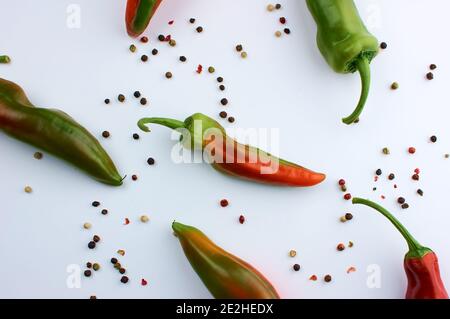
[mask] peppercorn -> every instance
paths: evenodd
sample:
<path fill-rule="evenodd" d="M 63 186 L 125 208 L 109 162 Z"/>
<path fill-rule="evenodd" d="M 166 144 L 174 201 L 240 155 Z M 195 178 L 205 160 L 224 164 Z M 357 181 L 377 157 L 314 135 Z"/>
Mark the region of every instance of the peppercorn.
<path fill-rule="evenodd" d="M 243 51 L 242 53 L 241 51 L 241 57 L 244 59 L 248 57 L 248 56 L 247 52 Z"/>
<path fill-rule="evenodd" d="M 147 62 L 148 60 L 148 56 L 146 55 L 142 55 L 141 58 L 142 63 L 143 62 Z"/>
<path fill-rule="evenodd" d="M 129 280 L 130 279 L 126 276 L 122 276 L 121 281 L 122 283 L 126 284 Z"/>
<path fill-rule="evenodd" d="M 83 228 L 86 229 L 90 229 L 92 226 L 92 224 L 87 222 L 83 224 Z"/>
<path fill-rule="evenodd" d="M 289 255 L 290 257 L 294 258 L 297 254 L 298 253 L 294 250 L 290 250 Z"/>
<path fill-rule="evenodd" d="M 84 273 L 85 278 L 86 277 L 90 277 L 92 273 L 91 270 L 85 270 Z"/>
<path fill-rule="evenodd" d="M 236 47 L 236 51 L 239 52 L 241 52 L 243 50 L 243 46 L 240 44 L 239 43 Z"/>
<path fill-rule="evenodd" d="M 200 26 L 196 28 L 196 31 L 199 33 L 203 32 L 203 27 Z"/>
<path fill-rule="evenodd" d="M 43 153 L 39 152 L 35 152 L 33 156 L 34 156 L 35 159 L 39 160 L 43 158 Z"/>
<path fill-rule="evenodd" d="M 217 82 L 222 83 L 224 81 L 223 77 L 218 77 L 217 80 Z"/>
<path fill-rule="evenodd" d="M 388 179 L 390 180 L 394 180 L 395 178 L 395 176 L 392 172 L 390 175 L 389 173 Z"/>
<path fill-rule="evenodd" d="M 166 76 L 167 79 L 171 79 L 173 75 L 171 72 L 166 72 L 165 76 Z"/>
<path fill-rule="evenodd" d="M 118 260 L 115 258 L 111 258 L 111 263 L 113 264 L 117 264 Z"/>
<path fill-rule="evenodd" d="M 154 55 L 154 56 L 158 54 L 158 51 L 155 47 L 152 51 L 152 55 Z"/>
<path fill-rule="evenodd" d="M 426 78 L 429 80 L 433 80 L 434 78 L 434 74 L 431 72 L 430 72 L 426 74 Z"/>
<path fill-rule="evenodd" d="M 342 192 L 346 192 L 347 190 L 347 189 L 346 185 L 342 185 L 340 188 Z"/>
<path fill-rule="evenodd" d="M 104 131 L 103 130 L 102 135 L 104 138 L 109 138 L 110 137 L 110 133 L 108 131 Z"/>
<path fill-rule="evenodd" d="M 220 101 L 223 106 L 226 106 L 228 103 L 228 99 L 226 98 L 222 98 L 224 99 L 220 99 L 222 100 Z"/>
<path fill-rule="evenodd" d="M 404 209 L 408 209 L 409 208 L 409 204 L 405 203 L 403 204 L 402 204 L 401 208 Z"/>
<path fill-rule="evenodd" d="M 352 248 L 354 245 L 355 244 L 351 241 L 349 241 L 348 246 L 350 248 Z"/>
<path fill-rule="evenodd" d="M 341 216 L 340 219 L 341 222 L 343 223 L 347 222 L 347 220 L 345 216 Z"/>
<path fill-rule="evenodd" d="M 340 179 L 338 182 L 339 185 L 342 186 L 346 184 L 346 181 L 344 179 Z"/>
<path fill-rule="evenodd" d="M 413 180 L 418 181 L 420 178 L 418 174 L 413 174 L 412 177 Z"/>
<path fill-rule="evenodd" d="M 353 219 L 353 215 L 350 213 L 346 213 L 345 215 L 345 219 L 348 221 L 352 220 Z"/>
<path fill-rule="evenodd" d="M 277 10 L 281 9 L 282 5 L 281 7 L 281 4 L 277 3 L 275 6 L 275 7 Z"/>
<path fill-rule="evenodd" d="M 267 6 L 267 10 L 270 12 L 271 12 L 275 9 L 274 5 L 270 4 Z"/>
<path fill-rule="evenodd" d="M 136 133 L 133 134 L 133 139 L 136 140 L 137 140 L 141 137 Z"/>
<path fill-rule="evenodd" d="M 137 98 L 141 97 L 141 93 L 139 91 L 135 91 L 133 94 L 135 98 Z"/>
<path fill-rule="evenodd" d="M 208 68 L 208 72 L 212 74 L 213 73 L 215 72 L 215 68 L 211 66 Z"/>
<path fill-rule="evenodd" d="M 235 122 L 235 118 L 231 116 L 228 118 L 228 122 L 230 123 L 234 123 Z"/>
<path fill-rule="evenodd" d="M 437 137 L 434 135 L 430 137 L 430 141 L 433 143 L 436 143 L 437 141 Z"/>
<path fill-rule="evenodd" d="M 107 215 L 108 214 L 108 210 L 107 209 L 103 209 L 101 212 L 102 215 Z"/>
<path fill-rule="evenodd" d="M 223 111 L 219 113 L 219 116 L 224 119 L 227 118 L 227 112 Z"/>
<path fill-rule="evenodd" d="M 344 251 L 345 249 L 345 245 L 341 243 L 337 245 L 337 250 L 340 251 Z"/>
<path fill-rule="evenodd" d="M 164 42 L 165 40 L 165 36 L 161 34 L 158 36 L 158 39 L 159 41 Z"/>
<path fill-rule="evenodd" d="M 450 158 L 450 154 L 445 154 L 444 157 L 445 158 L 447 159 Z"/>
<path fill-rule="evenodd" d="M 385 42 L 381 42 L 380 44 L 380 48 L 384 50 L 385 49 L 387 48 L 387 43 Z"/>
<path fill-rule="evenodd" d="M 90 269 L 92 268 L 92 263 L 91 262 L 87 262 L 86 265 L 87 268 Z"/>
<path fill-rule="evenodd" d="M 397 202 L 400 204 L 404 204 L 406 200 L 404 199 L 406 198 L 400 197 L 397 199 Z"/>
<path fill-rule="evenodd" d="M 138 176 L 136 175 L 132 175 L 132 179 L 133 181 L 137 181 L 138 180 Z"/>
<path fill-rule="evenodd" d="M 419 189 L 417 191 L 418 195 L 423 196 L 424 194 L 423 190 Z"/>
<path fill-rule="evenodd" d="M 382 153 L 385 155 L 390 155 L 390 151 L 389 148 L 385 147 L 382 149 Z"/>
<path fill-rule="evenodd" d="M 225 86 L 224 85 L 220 85 L 219 88 L 222 92 L 223 91 L 225 90 Z"/>
<path fill-rule="evenodd" d="M 25 192 L 28 193 L 32 193 L 33 190 L 32 189 L 30 186 L 26 186 L 24 189 Z"/>
<path fill-rule="evenodd" d="M 120 102 L 124 102 L 125 100 L 125 96 L 123 94 L 119 94 L 118 97 L 118 101 Z"/>
<path fill-rule="evenodd" d="M 280 17 L 279 20 L 281 24 L 285 24 L 286 22 L 286 18 L 284 17 Z"/>
<path fill-rule="evenodd" d="M 93 265 L 93 269 L 94 271 L 98 271 L 100 269 L 100 265 L 98 263 L 94 263 Z"/>
<path fill-rule="evenodd" d="M 432 64 L 429 66 L 430 70 L 435 70 L 437 68 L 436 64 Z"/>
<path fill-rule="evenodd" d="M 415 154 L 416 150 L 414 147 L 410 147 L 409 146 L 408 151 L 410 154 Z"/>
<path fill-rule="evenodd" d="M 143 43 L 147 43 L 148 41 L 148 37 L 144 36 L 142 37 L 141 37 L 140 41 Z"/>
<path fill-rule="evenodd" d="M 95 207 L 96 207 L 100 206 L 100 202 L 96 201 L 94 201 L 93 203 L 92 201 L 92 206 Z"/>
<path fill-rule="evenodd" d="M 291 30 L 289 28 L 285 28 L 284 31 L 284 33 L 289 34 L 291 33 Z"/>
<path fill-rule="evenodd" d="M 155 160 L 154 159 L 150 157 L 150 158 L 147 159 L 148 166 L 149 165 L 154 165 L 155 164 Z"/>
<path fill-rule="evenodd" d="M 114 264 L 114 268 L 118 270 L 121 268 L 122 268 L 120 263 L 118 262 Z"/>
<path fill-rule="evenodd" d="M 120 274 L 125 274 L 126 270 L 125 268 L 120 268 L 119 271 Z"/>
<path fill-rule="evenodd" d="M 140 104 L 144 106 L 145 105 L 147 104 L 147 99 L 145 98 L 141 98 L 140 100 Z"/>
<path fill-rule="evenodd" d="M 190 18 L 189 21 L 191 24 L 194 24 L 196 20 L 195 18 Z"/>
<path fill-rule="evenodd" d="M 186 62 L 187 60 L 188 59 L 184 56 L 180 56 L 179 60 L 182 62 Z"/>
<path fill-rule="evenodd" d="M 137 49 L 135 45 L 133 44 L 131 45 L 130 45 L 129 49 L 132 53 L 136 52 Z"/>
<path fill-rule="evenodd" d="M 239 220 L 240 224 L 244 224 L 245 222 L 245 218 L 242 214 L 239 218 Z"/>
<path fill-rule="evenodd" d="M 331 275 L 327 275 L 324 277 L 324 281 L 327 283 L 331 282 L 332 280 L 332 279 Z"/>
<path fill-rule="evenodd" d="M 344 195 L 344 199 L 346 200 L 350 200 L 352 198 L 351 194 L 348 193 Z"/>
<path fill-rule="evenodd" d="M 147 223 L 149 221 L 149 217 L 147 215 L 143 215 L 140 217 L 140 221 L 143 223 Z"/>
<path fill-rule="evenodd" d="M 282 32 L 278 30 L 275 32 L 275 36 L 277 37 L 281 37 L 282 36 Z"/>
<path fill-rule="evenodd" d="M 220 201 L 220 205 L 223 207 L 227 207 L 229 204 L 228 200 L 227 199 L 223 199 Z"/>
<path fill-rule="evenodd" d="M 176 45 L 176 41 L 174 39 L 170 39 L 172 40 L 169 40 L 169 44 L 171 47 L 175 47 Z"/>
<path fill-rule="evenodd" d="M 299 271 L 301 267 L 299 264 L 294 264 L 293 267 L 294 271 Z"/>
<path fill-rule="evenodd" d="M 382 174 L 382 170 L 381 169 L 377 169 L 375 173 L 376 173 L 377 176 L 381 176 Z"/>
<path fill-rule="evenodd" d="M 106 104 L 110 104 L 110 98 L 109 100 L 108 98 L 104 100 L 105 105 Z"/>
<path fill-rule="evenodd" d="M 98 298 L 94 295 L 92 295 L 91 297 L 90 295 L 90 300 L 95 300 Z"/>
<path fill-rule="evenodd" d="M 96 243 L 100 242 L 101 238 L 97 235 L 94 235 L 93 237 L 93 241 Z"/>
<path fill-rule="evenodd" d="M 396 90 L 400 87 L 399 86 L 398 82 L 393 82 L 391 85 L 391 89 L 394 90 Z"/>
<path fill-rule="evenodd" d="M 96 247 L 96 243 L 94 241 L 90 241 L 88 244 L 88 248 L 90 249 L 94 249 Z"/>

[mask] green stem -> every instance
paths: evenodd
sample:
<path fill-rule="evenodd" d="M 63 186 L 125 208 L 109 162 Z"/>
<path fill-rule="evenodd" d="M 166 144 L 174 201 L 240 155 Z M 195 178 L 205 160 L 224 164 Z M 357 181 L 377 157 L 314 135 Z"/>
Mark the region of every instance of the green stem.
<path fill-rule="evenodd" d="M 5 64 L 10 63 L 11 60 L 9 56 L 5 55 L 1 56 L 0 57 L 0 63 L 1 63 Z"/>
<path fill-rule="evenodd" d="M 359 117 L 363 110 L 367 100 L 369 93 L 371 79 L 371 75 L 370 64 L 367 58 L 363 56 L 358 57 L 355 62 L 356 63 L 356 67 L 359 72 L 361 80 L 361 93 L 359 102 L 357 106 L 351 115 L 347 117 L 342 120 L 345 124 L 349 125 L 354 123 Z"/>
<path fill-rule="evenodd" d="M 371 201 L 365 199 L 357 198 L 353 198 L 352 203 L 355 204 L 361 204 L 372 208 L 376 210 L 386 217 L 396 228 L 401 234 L 404 238 L 408 244 L 409 250 L 408 256 L 422 257 L 425 253 L 430 251 L 430 249 L 424 247 L 417 242 L 417 241 L 409 232 L 391 213 L 381 206 Z"/>
<path fill-rule="evenodd" d="M 147 125 L 151 123 L 161 125 L 173 129 L 185 128 L 185 126 L 184 122 L 172 119 L 166 118 L 144 118 L 138 121 L 138 125 L 141 130 L 145 132 L 150 132 L 150 130 Z"/>

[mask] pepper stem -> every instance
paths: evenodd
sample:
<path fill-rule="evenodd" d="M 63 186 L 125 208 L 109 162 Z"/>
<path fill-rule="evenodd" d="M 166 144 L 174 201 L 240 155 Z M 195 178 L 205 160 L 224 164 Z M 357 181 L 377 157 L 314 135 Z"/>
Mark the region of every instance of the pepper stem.
<path fill-rule="evenodd" d="M 185 126 L 184 122 L 172 119 L 166 118 L 144 118 L 138 121 L 138 126 L 142 131 L 146 132 L 150 132 L 150 130 L 147 125 L 151 123 L 161 125 L 173 129 L 185 128 Z"/>
<path fill-rule="evenodd" d="M 361 79 L 361 87 L 362 85 L 360 99 L 357 106 L 351 115 L 347 117 L 342 120 L 345 124 L 349 125 L 357 121 L 363 110 L 367 100 L 369 93 L 371 78 L 371 73 L 369 60 L 365 56 L 361 56 L 356 59 L 355 63 Z"/>
<path fill-rule="evenodd" d="M 429 252 L 431 250 L 424 247 L 417 242 L 417 241 L 409 232 L 391 213 L 381 206 L 371 201 L 365 199 L 357 198 L 353 198 L 352 203 L 355 204 L 360 204 L 371 207 L 379 212 L 387 218 L 396 228 L 401 234 L 404 238 L 408 244 L 409 250 L 408 256 L 417 256 L 422 257 L 425 252 Z"/>

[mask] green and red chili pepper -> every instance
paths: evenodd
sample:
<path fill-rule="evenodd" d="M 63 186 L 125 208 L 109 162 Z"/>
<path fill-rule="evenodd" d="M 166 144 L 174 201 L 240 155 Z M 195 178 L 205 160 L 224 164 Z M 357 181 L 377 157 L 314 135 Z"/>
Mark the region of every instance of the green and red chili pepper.
<path fill-rule="evenodd" d="M 143 33 L 147 27 L 151 19 L 156 11 L 162 0 L 128 0 L 126 10 L 126 26 L 128 34 L 133 37 L 136 37 Z"/>
<path fill-rule="evenodd" d="M 262 183 L 286 186 L 299 187 L 305 187 L 317 185 L 327 177 L 323 174 L 314 172 L 301 166 L 285 161 L 249 145 L 244 145 L 227 136 L 225 130 L 217 121 L 203 114 L 197 113 L 186 119 L 184 122 L 176 120 L 164 118 L 146 118 L 142 119 L 138 122 L 138 126 L 145 132 L 149 132 L 149 128 L 145 125 L 152 123 L 162 125 L 177 130 L 182 130 L 182 142 L 186 148 L 206 151 L 212 166 L 217 170 L 226 174 L 240 178 Z M 184 136 L 188 132 L 188 137 Z"/>
<path fill-rule="evenodd" d="M 218 299 L 280 299 L 279 295 L 272 285 L 261 273 L 246 262 L 220 248 L 215 244 L 204 234 L 199 230 L 193 227 L 174 222 L 172 227 L 181 244 L 185 254 L 191 265 L 213 296 Z"/>
<path fill-rule="evenodd" d="M 103 183 L 118 186 L 122 185 L 122 179 L 110 157 L 97 140 L 90 133 L 67 114 L 57 110 L 34 107 L 20 86 L 4 79 L 0 79 L 0 130 L 13 137 L 48 152 L 69 162 Z"/>
<path fill-rule="evenodd" d="M 363 110 L 369 94 L 370 80 L 370 63 L 378 52 L 378 40 L 371 34 L 368 31 L 359 15 L 357 8 L 352 0 L 306 0 L 309 9 L 317 25 L 317 43 L 320 51 L 327 62 L 337 73 L 353 73 L 357 71 L 360 73 L 362 88 L 359 102 L 356 108 L 351 115 L 343 119 L 344 124 L 351 124 L 356 122 Z"/>
<path fill-rule="evenodd" d="M 448 299 L 448 294 L 442 281 L 437 257 L 435 253 L 429 248 L 422 246 L 394 216 L 381 206 L 371 201 L 359 198 L 353 198 L 353 204 L 360 204 L 368 206 L 378 211 L 388 219 L 402 235 L 408 244 L 409 250 L 404 259 L 404 266 L 408 281 L 408 285 L 406 293 L 406 299 Z"/>

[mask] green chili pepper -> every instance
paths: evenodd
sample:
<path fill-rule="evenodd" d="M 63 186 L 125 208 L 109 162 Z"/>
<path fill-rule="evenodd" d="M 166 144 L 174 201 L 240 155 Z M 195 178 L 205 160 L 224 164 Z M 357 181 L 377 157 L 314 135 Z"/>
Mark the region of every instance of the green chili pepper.
<path fill-rule="evenodd" d="M 11 61 L 10 57 L 6 55 L 2 55 L 4 56 L 0 56 L 0 63 L 5 64 L 10 63 Z"/>
<path fill-rule="evenodd" d="M 69 116 L 61 111 L 34 107 L 28 99 L 21 87 L 14 83 L 0 78 L 0 129 L 10 136 L 44 150 L 71 163 L 101 182 L 119 187 L 123 180 L 109 156 L 96 139 L 84 128 Z"/>
<path fill-rule="evenodd" d="M 275 289 L 264 276 L 249 264 L 235 256 L 225 251 L 216 245 L 204 234 L 199 230 L 193 227 L 174 222 L 172 227 L 182 246 L 186 256 L 194 269 L 213 296 L 219 299 L 279 299 L 280 297 Z"/>
<path fill-rule="evenodd" d="M 357 121 L 364 108 L 369 93 L 370 81 L 370 63 L 378 52 L 378 40 L 372 35 L 368 31 L 360 17 L 353 0 L 306 0 L 308 7 L 316 22 L 317 26 L 317 43 L 320 51 L 330 66 L 338 73 L 353 73 L 357 71 L 360 73 L 362 88 L 359 102 L 356 108 L 351 115 L 343 119 L 344 124 L 351 124 Z"/>

